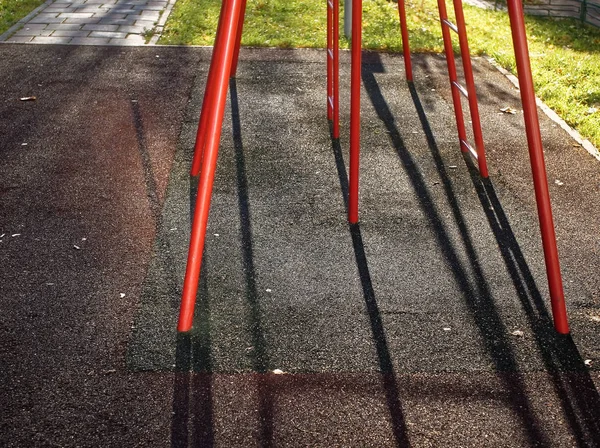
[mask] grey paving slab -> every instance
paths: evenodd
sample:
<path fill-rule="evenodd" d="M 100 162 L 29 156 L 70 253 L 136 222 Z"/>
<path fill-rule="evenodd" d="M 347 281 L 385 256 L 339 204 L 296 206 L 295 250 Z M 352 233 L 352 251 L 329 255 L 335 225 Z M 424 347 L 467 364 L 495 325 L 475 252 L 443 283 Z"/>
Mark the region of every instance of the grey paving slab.
<path fill-rule="evenodd" d="M 15 35 L 11 37 L 8 40 L 9 43 L 30 43 L 33 38 L 33 36 L 19 36 Z"/>
<path fill-rule="evenodd" d="M 110 45 L 116 45 L 128 36 L 122 34 L 96 35 L 77 33 L 60 33 L 52 36 L 52 30 L 80 31 L 81 30 L 117 32 L 116 26 L 125 26 L 129 27 L 126 33 L 138 35 L 139 39 L 129 39 L 126 45 L 155 45 L 160 37 L 161 32 L 175 0 L 168 2 L 148 2 L 144 0 L 135 0 L 122 2 L 98 0 L 76 0 L 72 1 L 58 0 L 54 2 L 47 2 L 1 36 L 4 40 L 14 43 L 24 42 L 26 36 L 57 38 L 53 39 L 37 39 L 27 40 L 27 43 L 45 43 L 54 42 L 63 44 L 84 45 L 100 45 L 109 43 L 109 39 L 113 39 Z M 149 30 L 154 30 L 152 38 L 148 43 L 143 35 Z M 93 25 L 109 25 L 109 28 L 88 28 Z M 64 38 L 71 35 L 77 38 L 69 41 Z M 43 29 L 44 31 L 34 32 L 33 29 Z M 161 23 L 156 24 L 160 17 Z M 12 40 L 11 37 L 20 37 Z"/>
<path fill-rule="evenodd" d="M 128 35 L 125 33 L 120 32 L 104 31 L 93 31 L 89 34 L 90 38 L 107 38 L 111 39 L 112 38 L 124 38 Z"/>
<path fill-rule="evenodd" d="M 42 23 L 46 24 L 57 23 L 61 23 L 65 21 L 65 19 L 64 18 L 54 17 L 46 16 L 48 17 L 35 17 L 31 19 L 28 23 L 36 24 L 40 24 Z"/>
<path fill-rule="evenodd" d="M 70 12 L 66 13 L 59 13 L 58 17 L 73 19 L 72 18 L 84 19 L 88 19 L 93 17 L 95 15 L 92 13 L 87 13 L 73 12 Z"/>
<path fill-rule="evenodd" d="M 109 43 L 110 38 L 106 37 L 95 37 L 89 36 L 91 37 L 87 37 L 73 38 L 70 43 L 72 44 L 79 45 L 104 45 Z"/>
<path fill-rule="evenodd" d="M 97 31 L 115 31 L 118 29 L 118 25 L 108 24 L 90 24 L 88 25 L 83 25 L 82 29 L 84 30 Z"/>
<path fill-rule="evenodd" d="M 60 37 L 85 37 L 89 35 L 90 35 L 90 31 L 78 30 L 57 30 L 52 33 L 53 36 Z"/>
<path fill-rule="evenodd" d="M 15 33 L 14 36 L 49 36 L 53 33 L 53 29 L 22 29 Z"/>
<path fill-rule="evenodd" d="M 70 18 L 62 19 L 65 21 L 62 23 L 71 24 L 79 24 L 83 25 L 88 24 L 95 24 L 99 23 L 101 19 L 100 18 L 96 16 L 97 17 L 81 18 Z"/>
<path fill-rule="evenodd" d="M 137 20 L 137 16 L 132 16 L 134 17 L 122 18 L 104 18 L 100 20 L 99 24 L 104 24 L 122 26 L 122 25 L 133 26 Z"/>
<path fill-rule="evenodd" d="M 71 40 L 71 38 L 69 37 L 37 36 L 32 39 L 31 43 L 42 44 L 68 44 Z"/>
<path fill-rule="evenodd" d="M 136 34 L 140 35 L 145 31 L 145 27 L 141 26 L 119 25 L 121 26 L 118 27 L 118 31 L 128 33 Z"/>
<path fill-rule="evenodd" d="M 68 30 L 72 31 L 75 30 L 79 30 L 81 29 L 83 25 L 81 24 L 67 24 L 63 23 L 61 24 L 48 24 L 45 28 L 45 29 L 52 30 Z M 31 25 L 27 25 L 26 27 L 27 27 Z"/>
<path fill-rule="evenodd" d="M 139 39 L 119 38 L 112 38 L 108 43 L 109 45 L 136 46 L 144 43 L 144 42 L 143 38 Z"/>

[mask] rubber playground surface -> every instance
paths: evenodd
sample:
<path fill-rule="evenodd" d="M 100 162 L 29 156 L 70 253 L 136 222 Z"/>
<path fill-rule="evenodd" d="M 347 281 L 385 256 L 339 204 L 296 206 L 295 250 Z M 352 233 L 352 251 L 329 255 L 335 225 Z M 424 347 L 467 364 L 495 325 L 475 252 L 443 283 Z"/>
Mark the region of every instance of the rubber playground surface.
<path fill-rule="evenodd" d="M 0 446 L 147 447 L 232 446 L 600 446 L 600 256 L 600 164 L 545 115 L 539 114 L 572 335 L 564 338 L 553 332 L 543 257 L 518 91 L 484 59 L 473 61 L 491 181 L 482 182 L 473 163 L 459 152 L 445 61 L 440 55 L 414 56 L 415 84 L 407 85 L 400 55 L 364 54 L 360 224 L 351 227 L 346 222 L 349 57 L 342 55 L 342 135 L 339 144 L 332 143 L 326 118 L 324 50 L 243 49 L 237 78 L 230 85 L 194 326 L 190 335 L 177 336 L 176 324 L 196 187 L 189 168 L 210 53 L 207 48 L 28 46 L 0 45 L 0 236 Z"/>

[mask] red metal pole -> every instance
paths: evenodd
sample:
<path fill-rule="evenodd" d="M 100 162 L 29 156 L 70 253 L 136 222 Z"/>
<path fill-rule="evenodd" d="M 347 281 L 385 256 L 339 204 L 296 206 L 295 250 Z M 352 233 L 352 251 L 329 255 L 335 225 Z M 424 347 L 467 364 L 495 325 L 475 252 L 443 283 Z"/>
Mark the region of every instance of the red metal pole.
<path fill-rule="evenodd" d="M 222 1 L 220 13 L 210 65 L 202 103 L 199 125 L 197 131 L 193 160 L 192 159 L 191 176 L 198 176 L 202 162 L 206 133 L 209 117 L 214 114 L 214 87 L 215 59 L 218 54 L 221 43 L 220 34 L 221 36 L 222 23 L 224 19 L 224 13 L 225 1 Z"/>
<path fill-rule="evenodd" d="M 339 0 L 333 0 L 333 14 L 332 18 L 333 26 L 333 53 L 332 70 L 333 80 L 332 84 L 333 106 L 333 139 L 339 139 Z"/>
<path fill-rule="evenodd" d="M 242 0 L 242 2 L 240 14 L 240 18 L 238 24 L 236 39 L 236 45 L 234 51 L 231 72 L 231 77 L 236 77 L 237 69 L 242 36 L 244 23 L 247 0 Z"/>
<path fill-rule="evenodd" d="M 481 127 L 480 117 L 471 61 L 469 47 L 466 32 L 466 27 L 462 3 L 462 0 L 453 0 L 454 8 L 457 24 L 464 73 L 468 94 L 468 99 L 477 155 L 477 159 L 480 175 L 484 178 L 488 178 L 489 176 Z"/>
<path fill-rule="evenodd" d="M 350 125 L 350 151 L 349 174 L 349 191 L 348 206 L 349 222 L 353 224 L 358 223 L 359 180 L 360 140 L 360 111 L 362 48 L 362 0 L 352 0 L 352 32 L 351 55 L 351 90 Z"/>
<path fill-rule="evenodd" d="M 450 80 L 452 97 L 453 101 L 459 139 L 461 142 L 460 147 L 462 152 L 467 152 L 467 149 L 463 146 L 462 141 L 466 141 L 466 133 L 459 89 L 456 87 L 457 81 L 456 65 L 454 55 L 449 28 L 445 21 L 448 20 L 446 5 L 444 0 L 438 0 L 438 7 L 440 15 L 441 25 L 445 52 L 449 75 Z"/>
<path fill-rule="evenodd" d="M 511 27 L 522 102 L 537 205 L 548 280 L 555 328 L 558 333 L 569 334 L 569 329 L 561 274 L 549 193 L 538 117 L 530 63 L 523 11 L 521 0 L 508 0 L 507 4 Z"/>
<path fill-rule="evenodd" d="M 409 42 L 409 38 L 407 26 L 406 11 L 405 4 L 405 0 L 398 0 L 398 9 L 400 21 L 401 29 L 401 33 L 403 52 L 405 65 L 405 69 L 407 81 L 413 81 L 413 77 L 411 56 Z"/>
<path fill-rule="evenodd" d="M 360 157 L 360 80 L 362 60 L 362 0 L 352 0 L 352 57 L 350 73 L 350 174 L 348 193 L 348 219 L 352 225 L 358 222 L 358 176 Z"/>
<path fill-rule="evenodd" d="M 178 331 L 183 332 L 189 331 L 192 327 L 195 303 L 202 260 L 213 184 L 219 147 L 222 123 L 226 100 L 228 81 L 230 76 L 236 35 L 242 0 L 224 0 L 225 4 L 222 32 L 219 37 L 221 45 L 216 45 L 223 50 L 218 52 L 214 60 L 215 68 L 215 98 L 214 111 L 215 119 L 211 121 L 207 129 L 207 137 L 205 150 L 191 232 L 190 246 L 183 288 L 183 292 L 178 327 Z"/>
<path fill-rule="evenodd" d="M 327 0 L 327 120 L 333 120 L 333 105 L 332 101 L 333 89 L 333 48 L 332 50 L 333 44 L 332 26 L 333 20 L 333 5 L 332 0 Z"/>

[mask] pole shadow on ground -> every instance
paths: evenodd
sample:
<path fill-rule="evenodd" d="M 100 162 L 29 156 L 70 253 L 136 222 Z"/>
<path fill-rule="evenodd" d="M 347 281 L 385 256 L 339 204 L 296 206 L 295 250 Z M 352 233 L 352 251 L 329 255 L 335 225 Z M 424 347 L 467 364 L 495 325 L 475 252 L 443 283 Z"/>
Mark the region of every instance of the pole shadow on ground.
<path fill-rule="evenodd" d="M 507 332 L 494 303 L 470 236 L 456 199 L 449 177 L 442 162 L 435 140 L 427 122 L 424 113 L 419 115 L 442 182 L 445 193 L 461 236 L 463 245 L 476 278 L 476 285 L 472 284 L 467 273 L 467 267 L 462 264 L 456 248 L 450 237 L 444 217 L 438 211 L 423 174 L 416 168 L 416 162 L 405 146 L 399 130 L 396 125 L 396 120 L 385 99 L 373 73 L 384 72 L 382 61 L 363 65 L 362 76 L 364 86 L 378 117 L 386 127 L 392 145 L 397 154 L 420 204 L 423 214 L 429 222 L 446 263 L 453 275 L 473 320 L 482 336 L 486 350 L 497 372 L 511 372 L 510 377 L 502 375 L 503 383 L 508 393 L 512 409 L 521 419 L 529 441 L 548 446 L 550 442 L 540 428 L 540 424 L 532 411 L 523 380 L 517 369 L 517 364 L 506 336 Z M 416 92 L 413 85 L 410 85 L 411 92 Z"/>
<path fill-rule="evenodd" d="M 565 415 L 580 446 L 600 446 L 600 397 L 571 335 L 559 335 L 554 329 L 552 317 L 548 312 L 543 299 L 495 190 L 491 179 L 483 179 L 469 154 L 462 153 L 479 199 L 522 307 L 526 315 L 547 372 L 551 375 L 555 390 L 562 404 Z M 409 89 L 438 171 L 442 177 L 446 195 L 456 213 L 455 218 L 461 228 L 460 212 L 436 142 L 414 84 L 410 84 Z M 474 255 L 473 251 L 469 248 L 469 253 Z M 468 245 L 468 237 L 464 243 Z"/>
<path fill-rule="evenodd" d="M 461 264 L 457 249 L 452 242 L 441 214 L 437 210 L 423 175 L 415 167 L 415 161 L 404 145 L 394 117 L 373 74 L 385 71 L 380 61 L 373 64 L 363 64 L 362 79 L 369 98 L 379 118 L 384 124 L 400 160 L 418 198 L 423 212 L 432 226 L 439 246 L 455 278 L 472 318 L 484 340 L 486 349 L 507 391 L 513 411 L 521 420 L 529 441 L 537 446 L 550 446 L 550 441 L 543 431 L 530 403 L 522 375 L 519 371 L 515 356 L 506 337 L 507 331 L 498 311 L 483 271 L 430 125 L 414 84 L 409 82 L 409 89 L 448 202 L 472 271 L 475 276 L 475 283 L 470 282 L 467 273 L 468 267 Z M 600 400 L 595 386 L 571 337 L 558 335 L 554 330 L 551 318 L 496 194 L 491 181 L 482 179 L 469 155 L 465 155 L 472 181 L 513 283 L 543 359 L 574 435 L 580 446 L 595 446 L 599 444 L 600 431 L 598 419 L 600 412 Z"/>
<path fill-rule="evenodd" d="M 213 398 L 213 369 L 211 355 L 210 301 L 206 278 L 208 266 L 205 253 L 197 296 L 194 326 L 190 334 L 179 334 L 177 339 L 175 388 L 173 400 L 173 415 L 171 431 L 171 447 L 181 447 L 196 446 L 209 447 L 214 445 Z M 245 285 L 245 295 L 249 312 L 248 325 L 250 329 L 254 349 L 251 354 L 253 371 L 256 382 L 258 398 L 258 417 L 260 424 L 259 438 L 258 442 L 260 446 L 269 447 L 273 445 L 273 393 L 270 381 L 270 366 L 263 329 L 254 262 L 250 204 L 248 194 L 248 185 L 243 147 L 236 80 L 232 78 L 229 87 L 231 102 L 231 111 L 238 203 L 240 224 L 242 257 Z M 192 182 L 190 188 L 190 216 L 193 216 L 198 183 Z M 189 439 L 192 428 L 193 439 Z M 191 427 L 189 423 L 193 419 Z"/>
<path fill-rule="evenodd" d="M 397 445 L 403 447 L 410 446 L 399 390 L 381 315 L 376 298 L 372 282 L 359 223 L 355 224 L 348 224 L 352 240 L 354 253 L 372 334 L 375 345 L 382 382 L 395 440 Z M 346 209 L 348 209 L 348 198 L 349 186 L 347 172 L 340 145 L 339 139 L 334 139 L 332 134 L 332 147 L 341 189 Z"/>

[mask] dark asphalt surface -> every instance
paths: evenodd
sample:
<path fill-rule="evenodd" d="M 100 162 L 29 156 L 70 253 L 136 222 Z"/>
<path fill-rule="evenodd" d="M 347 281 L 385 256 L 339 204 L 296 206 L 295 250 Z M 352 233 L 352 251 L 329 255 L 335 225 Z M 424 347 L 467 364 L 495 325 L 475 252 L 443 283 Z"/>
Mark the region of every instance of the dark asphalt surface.
<path fill-rule="evenodd" d="M 597 275 L 600 247 L 600 165 L 544 115 L 540 117 L 573 337 L 557 337 L 552 330 L 544 266 L 521 114 L 503 114 L 501 107 L 520 108 L 517 90 L 483 59 L 474 63 L 492 182 L 481 182 L 471 162 L 459 152 L 444 59 L 435 55 L 415 56 L 415 85 L 407 85 L 400 56 L 367 54 L 364 69 L 360 225 L 348 226 L 345 217 L 349 64 L 344 58 L 342 69 L 342 134 L 340 145 L 332 144 L 325 115 L 325 59 L 322 50 L 243 50 L 237 79 L 230 86 L 194 328 L 190 335 L 177 337 L 175 326 L 186 256 L 195 185 L 188 172 L 210 50 L 199 48 L 122 48 L 1 45 L 0 54 L 0 261 L 0 445 L 9 447 L 50 446 L 88 447 L 171 446 L 600 446 L 600 281 Z M 19 102 L 24 96 L 37 96 L 37 101 Z"/>

